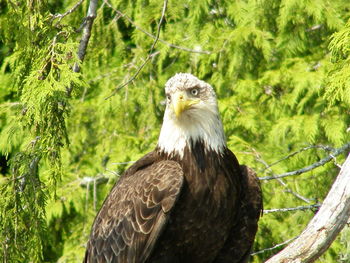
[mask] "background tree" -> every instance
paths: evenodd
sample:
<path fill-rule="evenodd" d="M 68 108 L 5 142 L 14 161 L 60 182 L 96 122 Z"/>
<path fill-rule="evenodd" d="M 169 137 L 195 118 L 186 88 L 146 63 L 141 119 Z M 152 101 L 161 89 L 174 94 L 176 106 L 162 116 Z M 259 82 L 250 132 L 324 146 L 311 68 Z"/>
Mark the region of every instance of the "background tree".
<path fill-rule="evenodd" d="M 254 168 L 262 178 L 266 215 L 261 219 L 252 262 L 262 262 L 278 251 L 285 244 L 300 234 L 322 201 L 339 171 L 337 165 L 345 159 L 342 153 L 348 152 L 348 135 L 350 94 L 350 21 L 350 2 L 343 0 L 307 0 L 190 1 L 186 0 L 169 1 L 165 14 L 161 13 L 165 1 L 155 0 L 144 1 L 112 0 L 97 1 L 97 10 L 84 60 L 77 53 L 84 31 L 93 20 L 87 17 L 90 1 L 51 0 L 37 1 L 0 0 L 0 167 L 0 259 L 5 262 L 76 262 L 82 259 L 93 218 L 113 184 L 130 163 L 155 147 L 164 109 L 163 86 L 167 79 L 178 72 L 191 72 L 214 86 L 217 92 L 228 144 L 240 161 Z M 348 262 L 350 258 L 350 232 L 347 227 L 318 262 Z M 297 177 L 285 172 L 296 171 L 304 167 L 311 167 Z M 277 209 L 299 207 L 290 211 Z M 159 28 L 161 16 L 165 19 Z M 275 179 L 276 175 L 287 176 Z"/>

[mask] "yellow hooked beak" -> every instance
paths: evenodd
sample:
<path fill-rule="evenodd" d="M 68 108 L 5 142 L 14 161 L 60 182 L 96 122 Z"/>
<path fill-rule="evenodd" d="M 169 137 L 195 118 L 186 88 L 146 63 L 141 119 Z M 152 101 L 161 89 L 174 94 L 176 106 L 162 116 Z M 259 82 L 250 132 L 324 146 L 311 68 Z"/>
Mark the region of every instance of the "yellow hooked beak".
<path fill-rule="evenodd" d="M 177 118 L 181 115 L 181 113 L 190 108 L 191 108 L 191 106 L 200 102 L 200 100 L 195 98 L 188 98 L 186 92 L 182 91 L 178 91 L 173 95 L 172 102 L 173 109 L 175 114 Z"/>

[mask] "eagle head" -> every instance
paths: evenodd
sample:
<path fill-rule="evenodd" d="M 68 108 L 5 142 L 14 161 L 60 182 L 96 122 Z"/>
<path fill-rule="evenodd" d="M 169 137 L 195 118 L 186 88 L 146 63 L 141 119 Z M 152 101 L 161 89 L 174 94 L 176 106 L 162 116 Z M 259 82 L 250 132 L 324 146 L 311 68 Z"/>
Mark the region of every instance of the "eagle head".
<path fill-rule="evenodd" d="M 212 87 L 207 83 L 188 73 L 178 73 L 167 81 L 165 85 L 166 102 L 166 106 L 163 123 L 158 142 L 158 147 L 163 151 L 169 154 L 178 154 L 181 158 L 187 145 L 191 151 L 191 146 L 198 142 L 202 142 L 206 150 L 212 150 L 221 153 L 226 144 L 223 128 L 218 109 L 216 96 Z"/>

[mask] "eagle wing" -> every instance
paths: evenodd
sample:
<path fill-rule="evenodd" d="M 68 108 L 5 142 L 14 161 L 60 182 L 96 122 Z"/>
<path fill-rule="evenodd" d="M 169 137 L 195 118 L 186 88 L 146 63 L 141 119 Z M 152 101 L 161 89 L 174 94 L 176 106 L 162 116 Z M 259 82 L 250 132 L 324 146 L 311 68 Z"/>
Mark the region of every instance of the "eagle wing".
<path fill-rule="evenodd" d="M 244 165 L 240 165 L 241 177 L 241 185 L 240 206 L 238 215 L 238 219 L 232 229 L 229 236 L 226 241 L 224 246 L 216 258 L 215 263 L 224 263 L 228 262 L 233 263 L 247 263 L 249 260 L 251 251 L 258 226 L 258 221 L 263 210 L 262 193 L 259 180 L 254 171 L 250 168 Z"/>
<path fill-rule="evenodd" d="M 177 162 L 166 160 L 152 163 L 151 158 L 147 155 L 127 170 L 110 192 L 94 222 L 90 238 L 88 242 L 84 262 L 89 263 L 115 262 L 120 263 L 142 263 L 148 258 L 169 217 L 169 213 L 173 207 L 180 193 L 184 178 L 182 169 Z"/>

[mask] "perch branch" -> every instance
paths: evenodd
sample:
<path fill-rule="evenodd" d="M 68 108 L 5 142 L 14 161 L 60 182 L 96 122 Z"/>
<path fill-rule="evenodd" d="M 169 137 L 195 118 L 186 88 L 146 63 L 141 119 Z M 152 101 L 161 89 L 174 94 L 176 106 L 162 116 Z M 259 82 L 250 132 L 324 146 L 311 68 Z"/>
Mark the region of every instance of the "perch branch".
<path fill-rule="evenodd" d="M 285 173 L 278 175 L 271 176 L 259 177 L 260 180 L 269 180 L 281 178 L 290 176 L 299 175 L 306 172 L 310 171 L 320 166 L 322 166 L 328 162 L 332 160 L 334 160 L 335 157 L 344 152 L 350 148 L 350 143 L 348 143 L 343 146 L 334 150 L 331 154 L 317 162 L 313 164 L 297 170 Z"/>
<path fill-rule="evenodd" d="M 266 263 L 281 263 L 285 262 L 292 263 L 308 263 L 313 262 L 325 252 L 339 233 L 347 223 L 350 215 L 350 156 L 348 156 L 340 172 L 332 186 L 332 187 L 319 210 L 301 234 L 296 239 L 280 252 L 265 262 Z M 344 146 L 337 151 L 341 153 L 341 150 Z"/>

